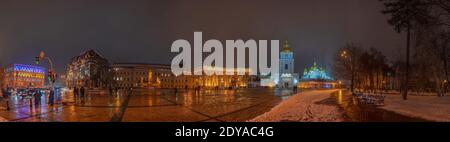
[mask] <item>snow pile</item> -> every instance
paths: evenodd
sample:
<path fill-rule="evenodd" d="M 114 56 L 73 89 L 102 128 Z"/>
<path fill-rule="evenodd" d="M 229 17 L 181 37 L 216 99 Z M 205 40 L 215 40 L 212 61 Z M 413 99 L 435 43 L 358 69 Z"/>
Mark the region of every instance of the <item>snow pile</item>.
<path fill-rule="evenodd" d="M 265 113 L 249 121 L 252 122 L 287 122 L 291 121 L 300 122 L 340 122 L 344 121 L 343 116 L 343 112 L 339 110 L 338 106 L 334 104 L 334 100 L 330 100 L 330 94 L 337 90 L 318 90 L 316 91 L 308 91 L 292 96 L 278 105 L 274 107 L 271 111 Z"/>
<path fill-rule="evenodd" d="M 407 100 L 403 100 L 401 95 L 397 94 L 398 95 L 387 95 L 385 102 L 385 106 L 381 107 L 381 108 L 386 110 L 395 112 L 404 115 L 428 120 L 433 121 L 446 122 L 450 122 L 450 96 L 439 97 L 435 96 L 417 96 L 409 95 Z"/>

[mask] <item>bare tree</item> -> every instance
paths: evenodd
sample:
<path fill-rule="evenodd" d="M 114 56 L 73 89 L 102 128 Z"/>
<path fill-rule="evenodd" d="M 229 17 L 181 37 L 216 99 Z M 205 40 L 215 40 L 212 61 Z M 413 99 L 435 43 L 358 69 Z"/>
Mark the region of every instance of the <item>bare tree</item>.
<path fill-rule="evenodd" d="M 436 85 L 434 87 L 439 97 L 446 93 L 448 87 L 449 79 L 448 63 L 450 58 L 449 55 L 450 33 L 442 28 L 446 28 L 440 24 L 436 23 L 429 23 L 431 24 L 424 25 L 416 29 L 417 36 L 416 37 L 416 50 L 419 50 L 416 54 L 417 58 L 415 58 L 419 70 L 423 75 L 427 74 L 432 76 L 426 76 L 420 77 L 422 82 L 429 82 L 430 78 L 433 78 L 432 82 Z M 434 64 L 429 64 L 432 62 Z"/>
<path fill-rule="evenodd" d="M 407 100 L 409 77 L 410 52 L 411 30 L 415 27 L 413 26 L 423 24 L 428 21 L 429 17 L 428 12 L 429 14 L 430 3 L 426 0 L 381 0 L 384 4 L 386 9 L 382 13 L 390 15 L 390 19 L 388 21 L 391 25 L 395 27 L 396 31 L 399 32 L 405 31 L 407 40 L 406 43 L 406 62 L 405 79 L 402 84 L 403 88 L 404 88 L 402 94 L 404 100 Z"/>
<path fill-rule="evenodd" d="M 355 82 L 357 70 L 358 59 L 361 53 L 361 51 L 360 47 L 356 46 L 352 43 L 348 43 L 343 47 L 339 49 L 334 59 L 333 69 L 333 73 L 336 77 L 347 80 L 350 80 L 350 88 L 353 93 L 355 86 Z"/>
<path fill-rule="evenodd" d="M 335 56 L 333 67 L 334 74 L 337 78 L 351 81 L 350 82 L 350 87 L 352 92 L 357 88 L 366 91 L 374 92 L 379 91 L 383 89 L 385 80 L 391 71 L 392 70 L 388 64 L 385 56 L 375 48 L 370 48 L 369 50 L 365 50 L 360 46 L 356 46 L 351 43 L 349 43 L 339 49 Z"/>

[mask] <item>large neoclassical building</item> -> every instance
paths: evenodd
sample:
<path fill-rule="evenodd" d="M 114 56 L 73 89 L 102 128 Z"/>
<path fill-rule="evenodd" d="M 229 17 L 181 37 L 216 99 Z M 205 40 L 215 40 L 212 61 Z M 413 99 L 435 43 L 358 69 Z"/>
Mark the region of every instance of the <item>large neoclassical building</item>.
<path fill-rule="evenodd" d="M 296 86 L 297 86 L 299 79 L 299 74 L 294 72 L 294 55 L 288 41 L 285 41 L 281 50 L 280 53 L 279 70 L 280 68 L 279 74 L 269 75 L 271 76 L 262 77 L 261 84 L 261 86 L 265 86 L 281 88 L 292 88 Z"/>

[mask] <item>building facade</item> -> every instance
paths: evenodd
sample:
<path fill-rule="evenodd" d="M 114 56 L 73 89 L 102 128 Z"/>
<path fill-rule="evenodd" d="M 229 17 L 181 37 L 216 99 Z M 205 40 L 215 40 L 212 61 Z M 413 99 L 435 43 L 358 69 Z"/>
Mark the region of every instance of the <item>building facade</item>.
<path fill-rule="evenodd" d="M 67 66 L 66 75 L 66 85 L 71 88 L 76 86 L 80 87 L 95 88 L 104 88 L 111 87 L 112 81 L 112 72 L 110 68 L 110 65 L 107 59 L 103 57 L 93 50 L 89 50 L 84 52 L 78 56 L 72 58 L 70 62 Z"/>
<path fill-rule="evenodd" d="M 45 86 L 45 68 L 37 66 L 26 65 L 20 64 L 12 64 L 5 68 L 3 72 L 3 77 L 2 81 L 3 87 L 10 88 L 44 88 Z"/>
<path fill-rule="evenodd" d="M 114 77 L 113 78 L 114 82 L 114 86 L 120 89 L 137 88 L 151 88 L 174 89 L 174 88 L 181 89 L 219 89 L 240 88 L 244 88 L 248 86 L 249 80 L 249 75 L 236 75 L 240 71 L 246 71 L 243 70 L 236 69 L 234 75 L 214 75 L 210 76 L 204 75 L 184 75 L 176 76 L 172 73 L 170 65 L 156 64 L 134 63 L 116 63 L 112 65 Z M 213 70 L 218 68 L 204 67 L 204 70 Z"/>
<path fill-rule="evenodd" d="M 287 41 L 285 41 L 285 42 L 282 49 L 280 53 L 280 74 L 279 79 L 280 77 L 280 82 L 278 83 L 279 87 L 284 88 L 291 88 L 297 85 L 298 81 L 298 74 L 296 73 L 294 73 L 294 56 L 291 48 Z"/>
<path fill-rule="evenodd" d="M 279 67 L 279 74 L 276 74 L 267 76 L 263 76 L 262 79 L 261 86 L 267 86 L 272 87 L 283 88 L 288 89 L 297 86 L 299 80 L 299 76 L 298 73 L 295 73 L 294 68 L 294 64 L 295 62 L 294 55 L 288 41 L 285 41 L 282 48 L 280 52 Z"/>
<path fill-rule="evenodd" d="M 161 78 L 167 76 L 171 75 L 170 65 L 156 64 L 134 63 L 116 63 L 112 65 L 113 73 L 113 86 L 117 88 L 123 89 L 132 88 L 161 88 Z"/>
<path fill-rule="evenodd" d="M 335 81 L 334 80 L 332 77 L 330 77 L 322 67 L 318 67 L 316 63 L 314 62 L 313 66 L 308 69 L 308 68 L 305 69 L 301 80 L 300 79 L 300 83 L 298 85 L 299 88 L 308 89 L 328 89 L 337 88 L 340 84 Z"/>
<path fill-rule="evenodd" d="M 226 73 L 225 71 L 229 71 L 229 68 L 215 67 L 211 67 L 205 66 L 202 71 L 210 71 L 212 72 L 216 70 L 220 70 L 225 72 L 221 75 L 185 75 L 175 76 L 172 74 L 161 76 L 161 88 L 168 88 L 191 89 L 227 89 L 246 88 L 250 86 L 251 81 L 253 78 L 249 74 L 249 69 L 245 68 L 237 68 L 233 70 L 233 75 L 225 75 Z M 245 75 L 238 75 L 243 74 Z"/>

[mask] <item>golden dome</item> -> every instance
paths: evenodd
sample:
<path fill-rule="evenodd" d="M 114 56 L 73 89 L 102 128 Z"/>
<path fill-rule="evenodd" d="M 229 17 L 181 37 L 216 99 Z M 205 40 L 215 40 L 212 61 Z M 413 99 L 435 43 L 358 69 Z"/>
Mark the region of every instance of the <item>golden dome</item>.
<path fill-rule="evenodd" d="M 281 51 L 284 52 L 291 52 L 292 51 L 289 44 L 287 40 L 285 40 Z"/>

